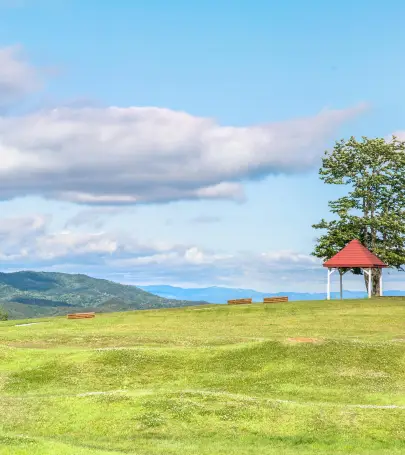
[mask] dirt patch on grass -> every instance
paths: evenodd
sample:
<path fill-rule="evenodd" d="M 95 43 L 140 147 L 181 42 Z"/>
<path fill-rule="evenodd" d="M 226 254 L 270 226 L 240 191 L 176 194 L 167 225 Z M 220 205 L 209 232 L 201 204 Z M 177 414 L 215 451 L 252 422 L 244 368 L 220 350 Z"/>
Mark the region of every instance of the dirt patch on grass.
<path fill-rule="evenodd" d="M 318 343 L 322 341 L 316 338 L 298 337 L 294 337 L 292 338 L 288 338 L 289 343 L 290 342 L 299 343 Z"/>

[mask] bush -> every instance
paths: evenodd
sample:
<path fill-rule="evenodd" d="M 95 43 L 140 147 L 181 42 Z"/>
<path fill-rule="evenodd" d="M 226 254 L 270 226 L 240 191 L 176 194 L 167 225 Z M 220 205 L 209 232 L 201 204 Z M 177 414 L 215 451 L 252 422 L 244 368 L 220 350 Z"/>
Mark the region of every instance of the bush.
<path fill-rule="evenodd" d="M 8 315 L 4 310 L 0 308 L 0 321 L 7 321 L 8 319 Z"/>

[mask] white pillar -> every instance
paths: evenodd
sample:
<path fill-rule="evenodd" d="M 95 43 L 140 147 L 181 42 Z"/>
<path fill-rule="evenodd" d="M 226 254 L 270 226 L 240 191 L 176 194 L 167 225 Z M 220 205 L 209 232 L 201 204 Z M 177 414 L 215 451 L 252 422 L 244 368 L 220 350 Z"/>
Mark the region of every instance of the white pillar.
<path fill-rule="evenodd" d="M 330 268 L 328 268 L 327 283 L 327 300 L 330 300 L 330 277 L 334 270 Z"/>
<path fill-rule="evenodd" d="M 371 298 L 372 290 L 372 270 L 370 267 L 369 271 L 369 275 L 368 290 L 368 298 Z"/>
<path fill-rule="evenodd" d="M 342 281 L 343 275 L 341 270 L 339 268 L 340 282 L 340 298 L 342 301 L 343 297 L 343 288 Z"/>
<path fill-rule="evenodd" d="M 380 296 L 383 296 L 383 268 L 381 268 L 380 271 Z"/>

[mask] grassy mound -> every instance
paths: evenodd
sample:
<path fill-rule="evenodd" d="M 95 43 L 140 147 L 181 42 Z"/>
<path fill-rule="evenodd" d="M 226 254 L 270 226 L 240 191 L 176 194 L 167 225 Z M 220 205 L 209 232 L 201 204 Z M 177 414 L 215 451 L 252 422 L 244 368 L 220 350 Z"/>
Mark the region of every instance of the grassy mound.
<path fill-rule="evenodd" d="M 272 454 L 405 454 L 405 299 L 381 299 L 369 301 L 319 302 L 291 303 L 278 305 L 210 306 L 99 315 L 93 320 L 68 320 L 62 318 L 0 322 L 0 454 L 29 455 L 197 454 L 201 455 Z"/>

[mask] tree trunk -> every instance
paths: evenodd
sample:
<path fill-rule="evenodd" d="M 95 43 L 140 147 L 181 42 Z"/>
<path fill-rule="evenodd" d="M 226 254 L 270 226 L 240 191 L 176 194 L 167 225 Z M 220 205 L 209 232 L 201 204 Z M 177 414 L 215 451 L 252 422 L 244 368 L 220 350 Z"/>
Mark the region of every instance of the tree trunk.
<path fill-rule="evenodd" d="M 365 197 L 363 197 L 363 217 L 366 218 L 367 218 L 368 214 L 368 209 L 367 202 Z M 364 225 L 363 230 L 364 228 L 362 243 L 367 246 L 367 237 L 368 229 L 367 225 Z"/>
<path fill-rule="evenodd" d="M 372 199 L 370 210 L 370 214 L 371 224 L 370 228 L 371 234 L 371 250 L 374 254 L 375 252 L 377 235 L 375 227 L 373 223 L 374 221 L 376 204 L 375 201 L 375 194 L 376 190 L 375 187 L 372 187 L 368 190 L 374 195 L 370 198 Z M 372 170 L 373 178 L 375 175 L 375 169 Z M 376 271 L 378 274 L 377 270 Z"/>
<path fill-rule="evenodd" d="M 379 296 L 380 294 L 380 283 L 381 269 L 377 268 L 379 269 L 372 269 L 372 293 L 371 291 L 372 297 Z M 369 275 L 366 273 L 364 273 L 364 279 L 366 287 L 366 291 L 368 294 L 368 289 Z"/>

